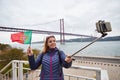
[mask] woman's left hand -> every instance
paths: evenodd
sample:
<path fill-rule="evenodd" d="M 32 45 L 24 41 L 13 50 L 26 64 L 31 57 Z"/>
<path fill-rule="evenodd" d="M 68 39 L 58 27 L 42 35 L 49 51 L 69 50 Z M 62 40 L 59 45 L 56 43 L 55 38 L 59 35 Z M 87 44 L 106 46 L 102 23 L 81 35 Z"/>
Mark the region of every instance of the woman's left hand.
<path fill-rule="evenodd" d="M 72 59 L 70 56 L 67 56 L 65 59 L 66 62 L 69 63 L 73 60 Z"/>

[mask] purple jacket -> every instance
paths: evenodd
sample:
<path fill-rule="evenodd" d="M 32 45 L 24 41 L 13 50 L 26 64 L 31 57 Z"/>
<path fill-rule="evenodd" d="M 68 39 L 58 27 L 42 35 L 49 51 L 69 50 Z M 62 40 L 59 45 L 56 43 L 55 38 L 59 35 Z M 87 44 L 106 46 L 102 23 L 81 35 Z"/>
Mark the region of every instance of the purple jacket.
<path fill-rule="evenodd" d="M 56 47 L 55 49 L 52 49 L 48 50 L 42 57 L 42 54 L 39 54 L 36 59 L 35 61 L 34 56 L 35 55 L 29 56 L 28 56 L 30 67 L 33 71 L 34 70 L 37 69 L 42 63 L 42 67 L 40 75 L 40 80 L 64 80 L 63 70 L 62 67 L 68 68 L 71 67 L 72 63 L 73 62 L 67 63 L 65 60 L 65 58 L 66 56 L 63 51 L 59 51 Z M 60 53 L 60 57 L 59 55 Z"/>

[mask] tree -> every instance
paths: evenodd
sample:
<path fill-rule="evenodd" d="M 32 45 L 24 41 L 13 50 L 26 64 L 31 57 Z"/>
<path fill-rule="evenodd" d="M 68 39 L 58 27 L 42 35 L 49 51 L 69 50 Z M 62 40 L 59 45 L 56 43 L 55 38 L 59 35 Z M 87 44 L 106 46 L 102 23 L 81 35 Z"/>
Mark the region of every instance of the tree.
<path fill-rule="evenodd" d="M 0 54 L 0 70 L 2 68 L 10 62 L 10 61 L 15 60 L 27 60 L 28 58 L 26 57 L 29 57 L 25 54 L 27 53 L 22 50 L 24 49 L 12 48 L 10 45 L 6 44 L 0 44 L 0 49 L 2 54 Z M 39 53 L 40 51 L 36 49 L 33 49 L 33 51 L 35 55 L 35 58 Z"/>
<path fill-rule="evenodd" d="M 12 48 L 10 45 L 6 44 L 1 44 L 0 42 L 0 50 L 3 51 L 7 49 L 8 50 Z"/>
<path fill-rule="evenodd" d="M 12 49 L 3 54 L 0 55 L 0 58 L 1 62 L 0 60 L 1 69 L 3 67 L 11 61 L 14 60 L 23 60 L 24 58 L 24 54 L 25 54 L 22 49 L 12 48 Z"/>
<path fill-rule="evenodd" d="M 34 56 L 36 59 L 37 55 L 41 52 L 39 50 L 35 49 L 33 49 Z"/>

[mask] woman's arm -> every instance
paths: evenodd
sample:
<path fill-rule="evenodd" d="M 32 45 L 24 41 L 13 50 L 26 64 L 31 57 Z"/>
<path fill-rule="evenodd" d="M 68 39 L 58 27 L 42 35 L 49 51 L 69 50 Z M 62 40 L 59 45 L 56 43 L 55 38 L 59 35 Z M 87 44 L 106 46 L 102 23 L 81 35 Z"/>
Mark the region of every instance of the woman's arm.
<path fill-rule="evenodd" d="M 34 55 L 28 56 L 29 63 L 31 70 L 34 70 L 37 69 L 41 64 L 42 59 L 41 61 L 42 57 L 43 54 L 39 54 L 36 59 L 35 61 Z"/>
<path fill-rule="evenodd" d="M 41 64 L 41 58 L 42 54 L 39 54 L 36 59 L 35 61 L 34 56 L 32 49 L 29 47 L 27 50 L 28 59 L 29 63 L 31 69 L 34 70 L 38 68 Z"/>
<path fill-rule="evenodd" d="M 67 68 L 71 67 L 72 63 L 72 58 L 65 55 L 66 54 L 62 51 L 60 51 L 60 55 L 62 62 L 63 67 Z"/>

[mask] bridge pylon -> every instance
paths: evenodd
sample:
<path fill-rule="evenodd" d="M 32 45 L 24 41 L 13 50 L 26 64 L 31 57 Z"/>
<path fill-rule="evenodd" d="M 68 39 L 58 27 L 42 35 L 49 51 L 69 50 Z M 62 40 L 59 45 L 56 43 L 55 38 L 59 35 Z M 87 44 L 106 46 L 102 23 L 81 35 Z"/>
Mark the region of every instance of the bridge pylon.
<path fill-rule="evenodd" d="M 60 43 L 63 44 L 65 43 L 65 39 L 64 28 L 64 19 L 60 19 Z"/>

